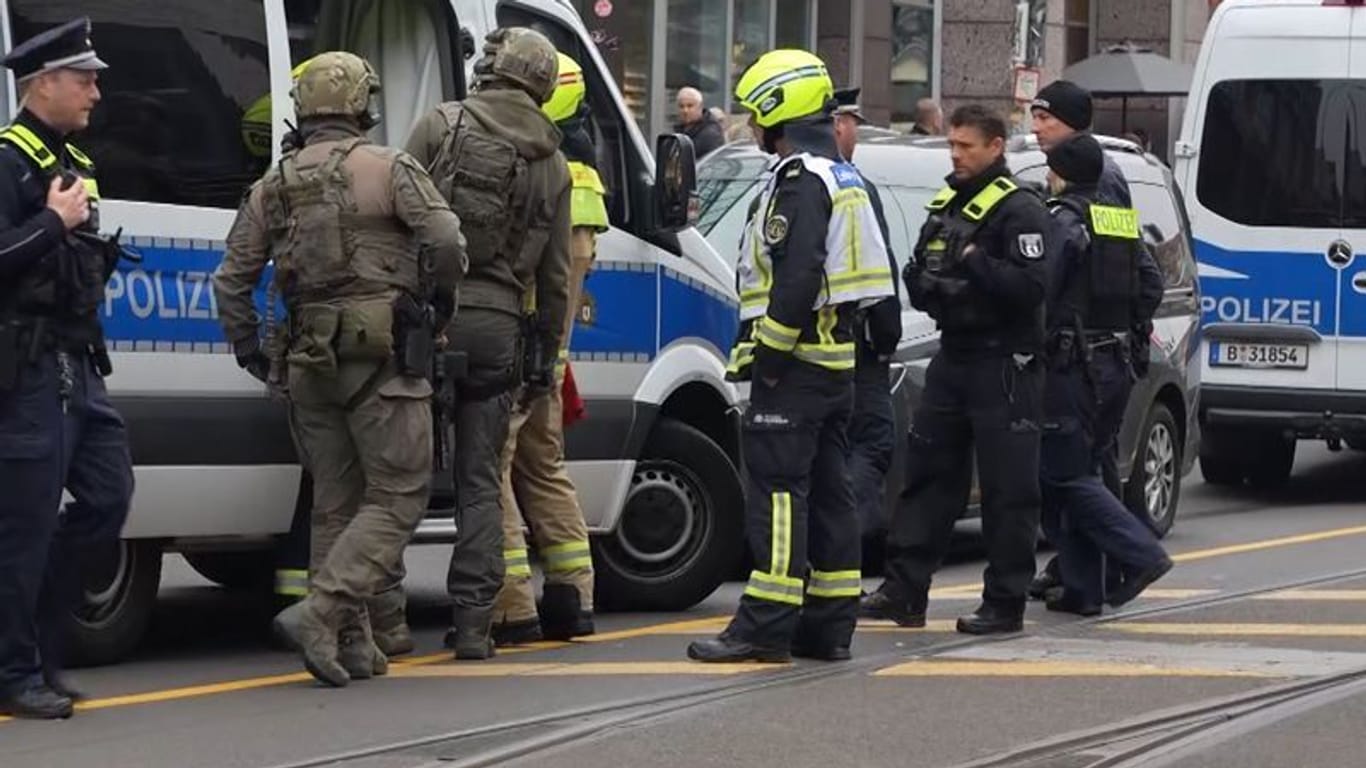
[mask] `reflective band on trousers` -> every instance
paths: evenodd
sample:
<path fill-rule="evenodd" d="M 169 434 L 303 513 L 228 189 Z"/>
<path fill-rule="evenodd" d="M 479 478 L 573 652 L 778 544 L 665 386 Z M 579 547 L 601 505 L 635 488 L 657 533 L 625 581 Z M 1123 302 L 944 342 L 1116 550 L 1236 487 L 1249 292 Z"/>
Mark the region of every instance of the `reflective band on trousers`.
<path fill-rule="evenodd" d="M 858 598 L 861 593 L 861 572 L 857 570 L 826 572 L 812 569 L 806 593 L 812 597 L 829 598 Z"/>
<path fill-rule="evenodd" d="M 805 153 L 787 157 L 776 166 L 762 191 L 754 213 L 743 232 L 737 269 L 737 288 L 741 298 L 741 321 L 753 320 L 766 314 L 772 283 L 772 246 L 765 237 L 768 222 L 773 213 L 776 190 L 791 163 L 800 161 L 805 169 L 819 177 L 825 185 L 832 204 L 831 216 L 826 228 L 826 255 L 823 269 L 825 278 L 812 306 L 813 311 L 825 306 L 877 300 L 894 294 L 893 277 L 887 260 L 887 246 L 883 239 L 870 198 L 857 171 L 852 165 Z"/>
<path fill-rule="evenodd" d="M 592 568 L 592 562 L 589 541 L 575 541 L 545 547 L 541 552 L 541 557 L 546 571 L 552 573 L 560 573 Z"/>
<path fill-rule="evenodd" d="M 309 589 L 309 571 L 305 569 L 277 569 L 275 573 L 275 594 L 280 595 L 306 597 Z"/>
<path fill-rule="evenodd" d="M 532 574 L 529 562 L 527 548 L 503 549 L 506 576 L 530 577 Z"/>
<path fill-rule="evenodd" d="M 799 606 L 803 603 L 804 586 L 801 579 L 787 576 L 791 561 L 792 512 L 791 493 L 775 492 L 771 497 L 771 521 L 770 560 L 768 572 L 752 571 L 744 594 L 759 599 Z"/>

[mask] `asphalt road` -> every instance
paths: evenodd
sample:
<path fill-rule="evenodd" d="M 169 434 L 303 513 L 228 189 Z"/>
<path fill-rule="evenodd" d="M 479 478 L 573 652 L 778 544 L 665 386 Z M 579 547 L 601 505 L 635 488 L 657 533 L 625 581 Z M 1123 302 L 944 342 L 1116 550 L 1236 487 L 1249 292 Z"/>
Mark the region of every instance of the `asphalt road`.
<path fill-rule="evenodd" d="M 269 649 L 263 631 L 267 611 L 256 600 L 210 586 L 176 557 L 169 558 L 151 636 L 134 659 L 116 666 L 72 672 L 73 681 L 91 696 L 71 722 L 39 723 L 0 720 L 0 767 L 42 766 L 344 766 L 348 768 L 556 764 L 572 766 L 954 766 L 978 760 L 980 765 L 1086 766 L 1103 757 L 1151 766 L 1336 766 L 1361 764 L 1359 727 L 1366 710 L 1366 505 L 1366 455 L 1301 444 L 1295 477 L 1286 488 L 1269 493 L 1206 487 L 1196 472 L 1187 478 L 1176 528 L 1166 542 L 1179 564 L 1149 595 L 1100 621 L 1078 621 L 1031 606 L 1022 635 L 982 641 L 954 634 L 951 620 L 974 606 L 983 562 L 970 548 L 942 570 L 926 630 L 861 625 L 852 663 L 716 667 L 688 663 L 682 652 L 688 640 L 719 631 L 735 604 L 741 586 L 732 583 L 686 614 L 600 616 L 598 635 L 585 642 L 521 647 L 484 663 L 452 663 L 439 646 L 446 615 L 443 594 L 445 547 L 418 547 L 409 553 L 409 584 L 419 649 L 384 678 L 334 690 L 316 688 L 291 655 Z"/>

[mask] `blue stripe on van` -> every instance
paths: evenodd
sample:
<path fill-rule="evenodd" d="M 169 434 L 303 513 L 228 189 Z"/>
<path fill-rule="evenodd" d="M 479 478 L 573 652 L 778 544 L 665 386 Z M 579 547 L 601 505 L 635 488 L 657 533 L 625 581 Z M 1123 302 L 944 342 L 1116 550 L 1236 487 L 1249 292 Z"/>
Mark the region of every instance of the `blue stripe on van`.
<path fill-rule="evenodd" d="M 1239 251 L 1226 249 L 1205 241 L 1195 240 L 1195 253 L 1200 269 L 1202 322 L 1275 323 L 1310 326 L 1325 336 L 1337 335 L 1337 311 L 1338 273 L 1331 268 L 1321 253 L 1272 251 Z M 1362 322 L 1343 329 L 1352 335 L 1366 334 L 1366 307 L 1362 307 Z"/>
<path fill-rule="evenodd" d="M 585 281 L 584 294 L 590 310 L 578 318 L 572 342 L 574 357 L 645 362 L 653 358 L 659 346 L 687 337 L 706 339 L 725 355 L 733 341 L 737 325 L 737 305 L 732 300 L 672 270 L 649 265 L 600 261 Z M 121 349 L 171 348 L 207 352 L 226 352 L 210 277 L 223 258 L 223 244 L 204 241 L 151 241 L 157 245 L 136 245 L 144 261 L 136 265 L 125 265 L 109 281 L 103 315 L 107 338 Z M 264 315 L 269 268 L 255 294 L 257 309 Z M 660 290 L 664 309 L 663 323 L 658 322 Z M 284 316 L 277 302 L 277 319 Z"/>

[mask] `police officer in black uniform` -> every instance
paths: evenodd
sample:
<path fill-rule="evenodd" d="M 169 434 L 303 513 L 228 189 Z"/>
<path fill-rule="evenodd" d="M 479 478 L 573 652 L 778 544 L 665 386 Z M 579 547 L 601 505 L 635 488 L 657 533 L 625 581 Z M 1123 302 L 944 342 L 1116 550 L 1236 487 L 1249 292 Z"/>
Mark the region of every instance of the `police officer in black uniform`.
<path fill-rule="evenodd" d="M 885 479 L 895 451 L 895 420 L 890 383 L 890 359 L 895 352 L 902 333 L 900 297 L 894 294 L 864 309 L 859 324 L 854 404 L 848 432 L 849 446 L 848 469 L 863 532 L 884 528 Z M 834 117 L 836 145 L 843 159 L 853 165 L 858 126 L 869 123 L 858 105 L 859 87 L 835 90 L 836 107 Z M 883 238 L 886 243 L 889 267 L 894 274 L 896 270 L 885 213 L 877 186 L 860 171 Z"/>
<path fill-rule="evenodd" d="M 1112 444 L 1119 429 L 1134 379 L 1128 335 L 1134 327 L 1148 324 L 1163 297 L 1163 279 L 1140 237 L 1136 210 L 1101 202 L 1098 187 L 1104 164 L 1104 152 L 1093 136 L 1081 132 L 1054 145 L 1047 155 L 1054 198 L 1050 202 L 1053 230 L 1049 239 L 1048 358 L 1041 478 L 1044 508 L 1056 516 L 1062 592 L 1047 599 L 1048 609 L 1090 616 L 1099 614 L 1106 599 L 1115 607 L 1130 601 L 1173 566 L 1154 535 L 1101 481 L 1098 448 Z M 1106 593 L 1102 552 L 1119 578 L 1119 585 Z"/>
<path fill-rule="evenodd" d="M 989 555 L 982 604 L 973 614 L 958 619 L 959 632 L 981 634 L 1017 631 L 1022 627 L 1026 588 L 1034 574 L 1034 547 L 1039 515 L 1038 465 L 1043 382 L 1046 210 L 1040 200 L 1013 181 L 1004 156 L 1007 128 L 1003 119 L 980 106 L 968 105 L 953 112 L 948 136 L 954 167 L 947 186 L 928 204 L 929 215 L 904 276 L 912 304 L 937 320 L 942 345 L 929 365 L 922 402 L 916 412 L 910 438 L 907 482 L 889 529 L 885 583 L 861 603 L 863 617 L 891 619 L 904 626 L 924 626 L 931 578 L 948 550 L 953 527 L 969 500 L 975 447 L 982 494 L 982 522 Z"/>
<path fill-rule="evenodd" d="M 90 20 L 82 18 L 47 31 L 17 46 L 0 62 L 15 74 L 22 107 L 13 123 L 0 131 L 0 599 L 0 711 L 17 717 L 62 718 L 71 716 L 74 694 L 60 680 L 60 649 L 79 588 L 78 566 L 114 546 L 129 508 L 134 479 L 123 420 L 109 403 L 103 379 L 111 371 L 98 316 L 106 282 L 117 262 L 118 248 L 98 238 L 98 190 L 91 161 L 64 138 L 85 126 L 99 96 L 96 71 L 106 67 L 90 45 Z M 58 513 L 64 488 L 75 500 Z"/>

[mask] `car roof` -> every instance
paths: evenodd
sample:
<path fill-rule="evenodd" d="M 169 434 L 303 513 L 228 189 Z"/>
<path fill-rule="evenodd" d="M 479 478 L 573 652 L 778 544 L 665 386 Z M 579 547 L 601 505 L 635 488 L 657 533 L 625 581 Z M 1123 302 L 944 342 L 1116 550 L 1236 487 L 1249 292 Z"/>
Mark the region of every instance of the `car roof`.
<path fill-rule="evenodd" d="M 862 173 L 875 184 L 933 189 L 941 188 L 950 168 L 947 140 L 943 137 L 911 136 L 880 128 L 866 126 L 859 129 L 859 140 L 855 161 Z M 728 144 L 707 156 L 702 164 L 702 178 L 757 178 L 770 159 L 754 143 L 746 141 Z M 1155 156 L 1145 153 L 1134 143 L 1110 136 L 1096 135 L 1098 141 L 1132 183 L 1166 184 L 1168 170 Z M 1045 158 L 1034 136 L 1012 136 L 1007 145 L 1007 160 L 1013 171 L 1045 165 Z"/>

